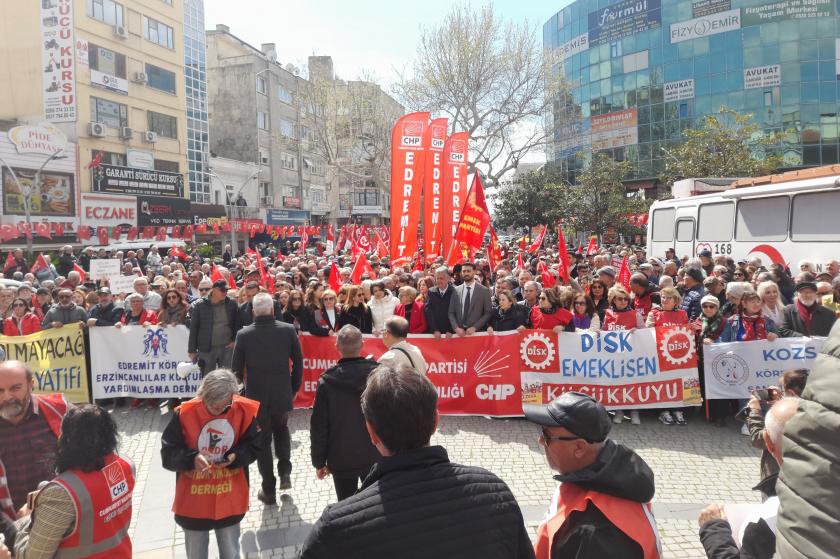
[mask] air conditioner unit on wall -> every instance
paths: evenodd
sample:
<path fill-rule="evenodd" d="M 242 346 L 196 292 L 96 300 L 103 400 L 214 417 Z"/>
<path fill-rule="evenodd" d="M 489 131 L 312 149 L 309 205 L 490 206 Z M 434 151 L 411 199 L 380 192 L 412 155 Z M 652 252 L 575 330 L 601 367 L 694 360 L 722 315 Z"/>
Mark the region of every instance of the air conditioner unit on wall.
<path fill-rule="evenodd" d="M 132 128 L 128 127 L 122 127 L 120 128 L 119 137 L 122 139 L 128 140 L 132 138 L 133 136 L 133 132 Z"/>
<path fill-rule="evenodd" d="M 115 25 L 113 29 L 114 33 L 114 37 L 115 36 L 119 38 L 126 39 L 128 38 L 128 34 L 127 30 L 124 26 L 120 25 Z"/>
<path fill-rule="evenodd" d="M 273 196 L 265 196 L 261 198 L 260 202 L 262 207 L 269 207 L 267 208 L 273 207 L 274 203 Z"/>
<path fill-rule="evenodd" d="M 88 125 L 88 133 L 90 136 L 102 138 L 106 136 L 106 127 L 104 124 L 97 122 L 90 122 Z"/>
<path fill-rule="evenodd" d="M 146 73 L 144 72 L 135 72 L 133 81 L 136 83 L 142 84 L 146 84 L 148 81 L 148 77 Z"/>
<path fill-rule="evenodd" d="M 152 143 L 156 142 L 157 138 L 157 133 L 152 131 L 145 131 L 144 136 L 144 141 L 148 143 Z"/>

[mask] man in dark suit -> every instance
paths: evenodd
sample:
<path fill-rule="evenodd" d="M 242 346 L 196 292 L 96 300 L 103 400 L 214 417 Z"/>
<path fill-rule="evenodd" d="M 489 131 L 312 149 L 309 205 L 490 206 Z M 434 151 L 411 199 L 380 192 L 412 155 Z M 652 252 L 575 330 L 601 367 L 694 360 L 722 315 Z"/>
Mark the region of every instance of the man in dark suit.
<path fill-rule="evenodd" d="M 454 289 L 451 284 L 448 268 L 441 266 L 435 272 L 435 287 L 429 289 L 427 300 L 424 306 L 424 312 L 428 327 L 428 332 L 434 334 L 438 340 L 442 334 L 450 334 L 454 332 L 449 320 L 449 307 Z"/>
<path fill-rule="evenodd" d="M 810 281 L 801 281 L 795 285 L 795 301 L 783 309 L 781 323 L 779 327 L 779 336 L 784 337 L 795 337 L 828 336 L 831 329 L 836 319 L 834 312 L 830 309 L 821 305 L 818 300 L 816 283 Z"/>
<path fill-rule="evenodd" d="M 263 485 L 257 496 L 264 504 L 276 504 L 276 478 L 273 472 L 273 460 L 269 436 L 273 436 L 277 456 L 281 490 L 291 489 L 290 434 L 287 426 L 289 413 L 293 408 L 293 400 L 302 383 L 303 363 L 301 346 L 293 325 L 275 321 L 273 300 L 268 294 L 258 293 L 252 300 L 254 322 L 238 332 L 233 352 L 232 370 L 241 381 L 247 375 L 245 382 L 245 396 L 261 403 L 258 419 L 264 438 L 264 445 L 257 458 Z"/>
<path fill-rule="evenodd" d="M 246 301 L 238 307 L 237 316 L 237 322 L 240 329 L 253 323 L 253 310 L 252 301 L 254 296 L 260 292 L 260 287 L 258 281 L 248 281 L 244 287 L 246 297 Z M 282 316 L 282 308 L 279 303 L 275 299 L 274 304 L 274 318 L 279 320 Z"/>
<path fill-rule="evenodd" d="M 471 262 L 462 263 L 461 274 L 463 283 L 455 288 L 449 306 L 449 323 L 458 336 L 471 335 L 478 331 L 485 330 L 493 314 L 490 290 L 477 282 L 474 277 L 475 267 Z"/>

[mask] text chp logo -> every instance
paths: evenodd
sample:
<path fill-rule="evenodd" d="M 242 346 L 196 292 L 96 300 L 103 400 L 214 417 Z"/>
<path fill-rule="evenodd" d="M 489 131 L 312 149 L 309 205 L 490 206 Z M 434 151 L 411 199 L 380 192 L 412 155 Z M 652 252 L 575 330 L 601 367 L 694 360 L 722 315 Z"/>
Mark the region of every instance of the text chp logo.
<path fill-rule="evenodd" d="M 434 149 L 442 150 L 444 146 L 446 131 L 447 130 L 446 126 L 437 125 L 433 125 L 431 128 L 431 147 Z"/>
<path fill-rule="evenodd" d="M 661 339 L 659 348 L 661 356 L 670 364 L 675 366 L 684 365 L 690 362 L 695 354 L 695 339 L 692 333 L 688 329 L 680 327 L 675 327 L 665 332 Z"/>
<path fill-rule="evenodd" d="M 725 353 L 718 356 L 712 361 L 711 366 L 712 373 L 717 380 L 721 383 L 730 386 L 744 385 L 750 377 L 750 371 L 748 363 L 742 358 L 732 353 Z"/>
<path fill-rule="evenodd" d="M 121 496 L 128 492 L 128 484 L 121 466 L 118 462 L 113 462 L 104 468 L 103 473 L 109 488 L 112 500 L 116 500 Z"/>
<path fill-rule="evenodd" d="M 493 385 L 480 384 L 476 386 L 476 397 L 480 400 L 493 400 L 502 401 L 507 399 L 515 393 L 515 387 L 509 384 Z"/>
<path fill-rule="evenodd" d="M 454 140 L 451 142 L 450 153 L 450 161 L 456 163 L 464 163 L 466 160 L 466 141 L 462 140 Z"/>
<path fill-rule="evenodd" d="M 549 337 L 540 332 L 533 332 L 524 337 L 520 345 L 520 352 L 521 358 L 527 369 L 539 371 L 545 370 L 550 366 L 554 359 L 555 347 Z"/>
<path fill-rule="evenodd" d="M 149 357 L 159 357 L 164 355 L 168 355 L 167 345 L 168 341 L 167 335 L 163 329 L 157 329 L 149 328 L 144 336 L 143 341 L 144 346 L 143 355 Z"/>
<path fill-rule="evenodd" d="M 402 130 L 401 145 L 407 147 L 420 147 L 422 143 L 423 123 L 419 121 L 407 121 L 403 123 Z"/>
<path fill-rule="evenodd" d="M 232 447 L 234 443 L 234 433 L 233 428 L 229 422 L 225 419 L 213 419 L 204 425 L 198 437 L 198 451 L 206 456 L 210 462 L 224 462 L 224 456 Z"/>

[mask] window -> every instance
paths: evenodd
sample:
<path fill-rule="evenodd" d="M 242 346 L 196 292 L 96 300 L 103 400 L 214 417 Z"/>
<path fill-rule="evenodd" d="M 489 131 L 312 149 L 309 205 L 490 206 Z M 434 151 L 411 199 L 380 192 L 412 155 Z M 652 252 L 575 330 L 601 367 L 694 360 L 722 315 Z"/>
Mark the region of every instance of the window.
<path fill-rule="evenodd" d="M 151 64 L 146 64 L 145 69 L 147 76 L 149 87 L 172 94 L 176 94 L 176 74 L 167 70 L 158 67 Z"/>
<path fill-rule="evenodd" d="M 269 117 L 267 113 L 258 110 L 257 115 L 257 125 L 259 129 L 265 130 L 269 130 Z"/>
<path fill-rule="evenodd" d="M 144 37 L 149 41 L 170 49 L 174 49 L 174 37 L 172 28 L 162 23 L 150 18 L 143 16 L 144 33 Z"/>
<path fill-rule="evenodd" d="M 293 104 L 294 100 L 293 94 L 287 89 L 279 85 L 277 95 L 279 100 L 284 102 L 288 104 Z"/>
<path fill-rule="evenodd" d="M 285 152 L 281 152 L 281 167 L 288 170 L 297 170 L 297 157 L 293 154 Z"/>
<path fill-rule="evenodd" d="M 119 26 L 123 26 L 123 6 L 111 0 L 87 0 L 87 16 L 110 25 Z"/>
<path fill-rule="evenodd" d="M 256 76 L 256 88 L 257 92 L 262 94 L 266 94 L 266 84 L 265 79 L 261 76 Z"/>
<path fill-rule="evenodd" d="M 694 234 L 694 222 L 690 218 L 677 221 L 676 226 L 676 240 L 679 242 L 692 242 Z"/>
<path fill-rule="evenodd" d="M 286 138 L 292 139 L 296 138 L 295 131 L 295 126 L 294 122 L 283 119 L 281 119 L 279 127 L 280 135 Z"/>
<path fill-rule="evenodd" d="M 126 156 L 123 154 L 98 150 L 91 150 L 91 160 L 95 159 L 99 155 L 101 155 L 101 163 L 107 165 L 126 166 Z"/>
<path fill-rule="evenodd" d="M 91 121 L 101 123 L 113 128 L 118 128 L 128 126 L 128 113 L 126 105 L 94 97 L 91 97 Z"/>
<path fill-rule="evenodd" d="M 689 114 L 688 105 L 689 104 L 685 102 L 679 104 L 679 118 L 688 118 Z"/>
<path fill-rule="evenodd" d="M 786 239 L 789 219 L 789 198 L 785 196 L 741 200 L 737 206 L 736 241 L 782 241 Z"/>
<path fill-rule="evenodd" d="M 731 241 L 734 227 L 734 203 L 730 202 L 701 204 L 698 211 L 697 239 L 701 241 L 716 242 L 722 242 Z"/>
<path fill-rule="evenodd" d="M 652 241 L 664 241 L 669 242 L 673 240 L 673 233 L 676 210 L 673 208 L 658 209 L 653 212 L 653 222 L 651 230 Z"/>
<path fill-rule="evenodd" d="M 793 203 L 791 225 L 791 240 L 801 242 L 836 241 L 840 236 L 840 222 L 837 218 L 837 209 L 840 205 L 840 192 L 836 191 L 823 192 L 800 194 L 793 197 Z"/>
<path fill-rule="evenodd" d="M 89 44 L 88 58 L 91 70 L 95 70 L 111 76 L 122 78 L 126 78 L 126 56 L 93 44 Z"/>
<path fill-rule="evenodd" d="M 148 120 L 148 130 L 155 132 L 162 137 L 177 139 L 177 121 L 176 117 L 150 111 L 147 112 Z"/>
<path fill-rule="evenodd" d="M 154 162 L 154 169 L 160 171 L 178 173 L 179 171 L 179 166 L 178 162 L 155 159 Z"/>

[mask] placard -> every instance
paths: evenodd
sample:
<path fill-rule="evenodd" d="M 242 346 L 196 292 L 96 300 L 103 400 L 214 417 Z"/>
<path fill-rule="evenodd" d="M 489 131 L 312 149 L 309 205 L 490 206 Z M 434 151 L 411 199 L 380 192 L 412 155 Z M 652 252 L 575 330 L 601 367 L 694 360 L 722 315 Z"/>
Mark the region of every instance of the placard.
<path fill-rule="evenodd" d="M 89 263 L 90 270 L 89 275 L 90 279 L 94 281 L 110 278 L 121 275 L 120 259 L 91 259 Z"/>
<path fill-rule="evenodd" d="M 129 294 L 134 292 L 133 282 L 138 276 L 111 276 L 108 280 L 110 290 L 115 295 L 124 293 L 125 294 Z"/>
<path fill-rule="evenodd" d="M 41 46 L 42 44 L 41 59 L 43 110 L 45 120 L 49 122 L 73 122 L 77 121 L 76 100 L 76 79 L 74 59 L 74 31 L 73 14 L 74 8 L 72 0 L 41 0 L 40 5 Z"/>
<path fill-rule="evenodd" d="M 777 64 L 773 65 L 749 68 L 744 68 L 744 89 L 751 89 L 778 86 L 781 82 L 781 66 Z"/>
<path fill-rule="evenodd" d="M 741 13 L 740 9 L 732 9 L 726 11 L 671 24 L 670 29 L 670 42 L 673 44 L 689 40 L 713 35 L 741 28 Z"/>
<path fill-rule="evenodd" d="M 833 17 L 835 13 L 834 0 L 783 0 L 756 6 L 748 6 L 743 8 L 742 23 L 744 27 L 792 19 L 827 17 Z"/>
<path fill-rule="evenodd" d="M 773 341 L 760 341 L 720 343 L 703 346 L 706 398 L 711 399 L 747 399 L 754 390 L 777 385 L 784 371 L 790 369 L 810 369 L 824 343 L 826 338 L 816 337 L 798 337 L 796 338 L 779 338 Z"/>
<path fill-rule="evenodd" d="M 588 14 L 588 41 L 591 46 L 612 42 L 647 30 L 659 27 L 661 23 L 661 17 L 660 0 L 624 0 Z"/>
<path fill-rule="evenodd" d="M 665 83 L 663 87 L 664 99 L 665 102 L 682 100 L 695 98 L 695 88 L 694 79 L 688 79 Z"/>

